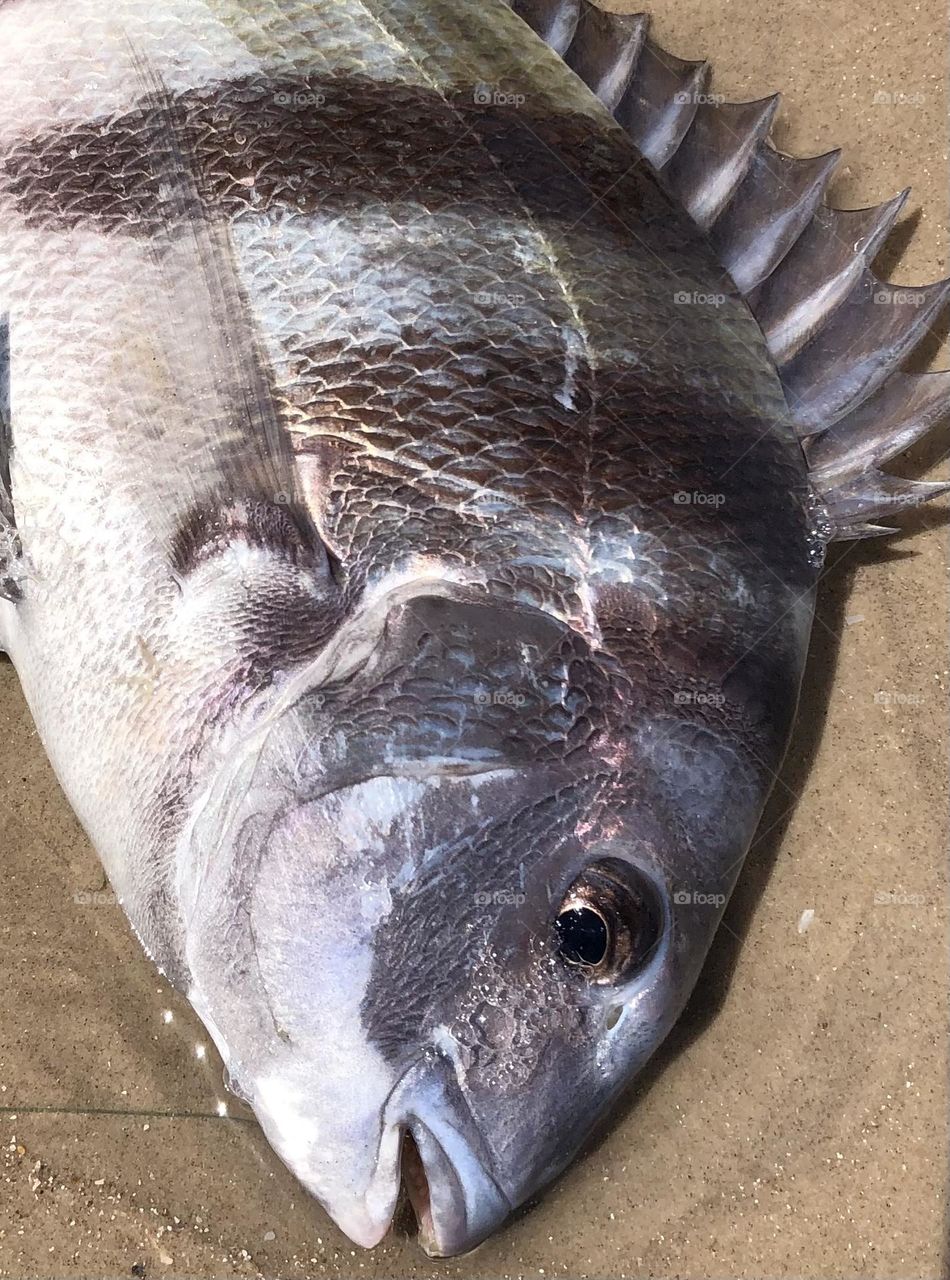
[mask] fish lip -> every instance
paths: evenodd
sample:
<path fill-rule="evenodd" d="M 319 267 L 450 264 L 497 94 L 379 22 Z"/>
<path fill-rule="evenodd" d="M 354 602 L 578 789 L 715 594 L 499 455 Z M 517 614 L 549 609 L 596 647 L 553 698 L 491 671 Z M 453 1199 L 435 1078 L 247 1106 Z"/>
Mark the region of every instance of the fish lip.
<path fill-rule="evenodd" d="M 422 1165 L 425 1187 L 407 1187 L 419 1224 L 419 1242 L 429 1257 L 447 1257 L 470 1252 L 508 1218 L 514 1208 L 492 1169 L 492 1159 L 452 1067 L 440 1053 L 426 1054 L 404 1073 L 393 1091 L 385 1118 L 412 1136 Z"/>
<path fill-rule="evenodd" d="M 488 1214 L 484 1207 L 484 1191 L 481 1206 L 472 1206 L 472 1179 L 464 1180 L 443 1146 L 424 1123 L 417 1120 L 409 1128 L 419 1152 L 426 1184 L 424 1202 L 408 1187 L 410 1199 L 418 1221 L 420 1245 L 429 1257 L 442 1258 L 470 1252 L 501 1222 L 511 1213 L 511 1206 L 490 1173 L 480 1164 L 478 1182 L 490 1188 L 490 1202 L 498 1211 Z"/>

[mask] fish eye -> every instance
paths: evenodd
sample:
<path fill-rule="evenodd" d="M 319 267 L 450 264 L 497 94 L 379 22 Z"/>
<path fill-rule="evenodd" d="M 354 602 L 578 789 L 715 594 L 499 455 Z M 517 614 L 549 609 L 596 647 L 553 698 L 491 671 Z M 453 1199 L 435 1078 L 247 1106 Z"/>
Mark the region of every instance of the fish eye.
<path fill-rule="evenodd" d="M 610 943 L 610 933 L 608 924 L 599 911 L 587 906 L 571 906 L 561 911 L 555 923 L 558 936 L 558 950 L 566 962 L 594 967 L 602 963 L 607 955 Z"/>
<path fill-rule="evenodd" d="M 654 953 L 662 932 L 662 912 L 656 887 L 646 875 L 635 867 L 618 859 L 605 859 L 592 864 L 572 884 L 562 902 L 554 922 L 554 940 L 557 953 L 566 966 L 591 981 L 603 984 L 624 980 L 643 967 Z"/>

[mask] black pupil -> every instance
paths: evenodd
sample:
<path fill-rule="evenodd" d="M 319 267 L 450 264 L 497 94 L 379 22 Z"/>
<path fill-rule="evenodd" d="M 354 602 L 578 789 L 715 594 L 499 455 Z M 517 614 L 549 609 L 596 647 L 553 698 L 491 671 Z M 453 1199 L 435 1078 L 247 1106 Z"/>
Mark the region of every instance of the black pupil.
<path fill-rule="evenodd" d="M 588 908 L 572 908 L 563 912 L 557 917 L 556 924 L 560 954 L 569 962 L 592 966 L 600 964 L 606 956 L 609 943 L 608 929 L 604 920 L 597 912 Z"/>

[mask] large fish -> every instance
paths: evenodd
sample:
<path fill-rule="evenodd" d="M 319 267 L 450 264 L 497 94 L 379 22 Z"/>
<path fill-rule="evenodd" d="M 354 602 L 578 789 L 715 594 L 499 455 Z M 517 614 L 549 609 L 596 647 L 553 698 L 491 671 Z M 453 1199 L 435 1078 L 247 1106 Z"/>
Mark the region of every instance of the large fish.
<path fill-rule="evenodd" d="M 706 66 L 672 59 L 647 38 L 644 19 L 612 17 L 572 0 L 269 0 L 0 0 L 0 644 L 11 655 L 52 762 L 145 949 L 195 1007 L 277 1151 L 353 1240 L 371 1246 L 387 1232 L 404 1169 L 427 1249 L 440 1255 L 469 1249 L 561 1170 L 670 1029 L 696 980 L 786 746 L 809 638 L 815 585 L 829 541 L 887 532 L 877 521 L 946 487 L 894 479 L 880 466 L 931 427 L 950 401 L 947 374 L 911 376 L 900 369 L 947 296 L 947 284 L 890 291 L 868 267 L 902 205 L 842 213 L 822 203 L 835 155 L 794 161 L 767 142 L 776 99 L 734 106 L 706 95 Z"/>

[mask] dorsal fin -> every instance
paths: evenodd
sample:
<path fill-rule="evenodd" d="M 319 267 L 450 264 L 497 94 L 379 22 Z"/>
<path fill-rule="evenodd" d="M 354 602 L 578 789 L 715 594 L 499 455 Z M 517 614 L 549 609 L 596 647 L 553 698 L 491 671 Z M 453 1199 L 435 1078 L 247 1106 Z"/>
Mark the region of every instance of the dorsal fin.
<path fill-rule="evenodd" d="M 649 38 L 647 15 L 620 16 L 605 12 L 586 0 L 505 0 L 558 53 L 604 103 L 708 237 L 760 325 L 785 390 L 789 414 L 807 448 L 814 488 L 826 505 L 835 537 L 853 538 L 893 532 L 871 523 L 872 518 L 924 502 L 948 487 L 897 481 L 878 467 L 950 412 L 950 395 L 941 375 L 911 375 L 900 371 L 950 297 L 950 280 L 916 288 L 889 285 L 870 270 L 907 197 L 906 191 L 874 209 L 836 210 L 822 200 L 839 153 L 801 159 L 777 151 L 768 136 L 779 98 L 733 104 L 707 92 L 709 65 L 675 58 Z"/>
<path fill-rule="evenodd" d="M 588 9 L 575 28 L 572 40 L 566 54 L 566 61 L 611 112 L 615 111 L 627 93 L 636 70 L 646 33 L 647 23 L 643 18 L 628 19 L 596 9 Z"/>

